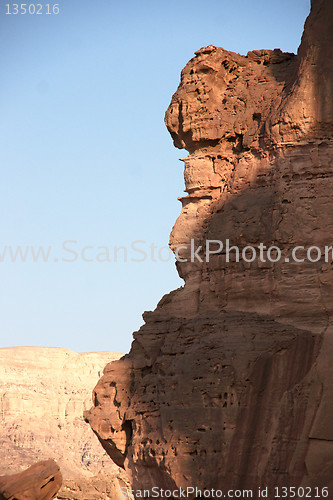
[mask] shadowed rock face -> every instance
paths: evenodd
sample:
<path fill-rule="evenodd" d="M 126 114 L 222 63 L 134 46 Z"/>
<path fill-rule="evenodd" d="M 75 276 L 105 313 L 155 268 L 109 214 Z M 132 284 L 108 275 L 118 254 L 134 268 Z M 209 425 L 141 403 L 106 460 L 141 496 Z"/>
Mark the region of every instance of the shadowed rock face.
<path fill-rule="evenodd" d="M 166 123 L 176 146 L 190 151 L 185 161 L 186 197 L 180 199 L 184 208 L 171 233 L 172 250 L 182 247 L 178 256 L 188 260 L 190 239 L 198 246 L 209 240 L 229 241 L 241 249 L 248 245 L 278 245 L 283 257 L 279 262 L 226 262 L 225 252 L 213 255 L 208 262 L 177 262 L 177 269 L 186 286 L 163 297 L 155 311 L 144 314 L 145 325 L 135 334 L 130 354 L 108 365 L 94 392 L 95 405 L 85 416 L 111 458 L 126 470 L 134 488 L 169 488 L 193 486 L 200 488 L 256 488 L 260 486 L 333 486 L 333 390 L 331 386 L 333 350 L 333 268 L 322 259 L 314 263 L 285 261 L 296 245 L 322 247 L 333 244 L 333 148 L 332 144 L 333 60 L 333 3 L 329 0 L 315 0 L 312 7 L 297 56 L 276 50 L 252 51 L 245 57 L 213 46 L 202 48 L 183 70 L 180 84 L 166 113 Z"/>

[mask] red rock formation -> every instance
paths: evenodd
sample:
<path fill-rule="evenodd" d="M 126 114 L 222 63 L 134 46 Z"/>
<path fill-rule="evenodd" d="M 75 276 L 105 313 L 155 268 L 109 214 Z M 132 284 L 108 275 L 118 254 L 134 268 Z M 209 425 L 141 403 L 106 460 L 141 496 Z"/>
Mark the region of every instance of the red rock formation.
<path fill-rule="evenodd" d="M 47 460 L 33 465 L 28 469 L 23 472 L 13 475 L 0 477 L 0 500 L 50 500 L 56 497 L 56 495 L 62 484 L 62 477 L 58 465 L 52 460 Z"/>
<path fill-rule="evenodd" d="M 201 489 L 251 488 L 285 486 L 331 487 L 333 492 L 333 390 L 331 384 L 333 376 L 333 267 L 322 259 L 315 263 L 286 261 L 295 245 L 324 247 L 333 244 L 333 148 L 332 144 L 333 108 L 333 3 L 329 0 L 314 0 L 297 56 L 276 50 L 252 51 L 245 57 L 213 46 L 202 48 L 182 71 L 181 81 L 166 114 L 166 123 L 176 146 L 190 151 L 185 163 L 186 197 L 181 199 L 183 208 L 170 237 L 173 251 L 182 246 L 179 257 L 189 259 L 190 239 L 203 246 L 206 240 L 226 240 L 242 249 L 248 245 L 280 246 L 282 258 L 279 262 L 226 262 L 225 251 L 211 256 L 209 262 L 177 262 L 178 271 L 186 286 L 165 296 L 154 312 L 144 314 L 145 325 L 135 335 L 130 353 L 120 360 L 109 364 L 95 389 L 94 406 L 86 416 L 102 444 L 113 460 L 127 471 L 134 488 L 197 486 Z"/>

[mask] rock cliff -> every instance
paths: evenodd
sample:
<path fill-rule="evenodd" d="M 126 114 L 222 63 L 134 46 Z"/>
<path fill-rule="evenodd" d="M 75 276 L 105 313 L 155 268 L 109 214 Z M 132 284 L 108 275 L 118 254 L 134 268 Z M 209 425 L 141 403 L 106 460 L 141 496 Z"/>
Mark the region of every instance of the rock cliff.
<path fill-rule="evenodd" d="M 119 358 L 120 354 L 112 352 L 83 353 L 79 354 L 66 349 L 33 347 L 0 348 L 0 475 L 14 474 L 41 460 L 55 459 L 59 465 L 64 478 L 64 486 L 59 497 L 92 499 L 109 498 L 103 495 L 103 490 L 107 488 L 107 482 L 110 489 L 118 474 L 118 469 L 100 447 L 98 440 L 90 431 L 82 417 L 84 411 L 91 406 L 91 393 L 106 363 Z M 101 488 L 102 493 L 98 495 L 95 488 L 93 496 L 89 493 L 93 485 L 99 487 L 101 473 L 105 484 Z M 89 492 L 84 496 L 80 496 L 80 488 L 83 492 Z M 109 476 L 109 481 L 105 481 L 105 474 Z"/>
<path fill-rule="evenodd" d="M 333 244 L 333 3 L 329 0 L 313 0 L 297 56 L 276 50 L 255 50 L 244 56 L 211 46 L 200 49 L 182 71 L 180 84 L 166 113 L 166 124 L 176 147 L 188 149 L 189 156 L 184 159 L 186 196 L 181 198 L 182 212 L 172 231 L 170 245 L 180 258 L 177 268 L 185 286 L 163 297 L 155 311 L 144 313 L 145 325 L 135 334 L 130 354 L 108 365 L 94 392 L 94 406 L 85 417 L 114 462 L 125 469 L 133 488 L 175 488 L 193 486 L 203 489 L 249 488 L 287 486 L 329 487 L 333 492 L 333 323 L 333 261 L 325 262 L 324 255 L 316 262 L 291 260 L 290 255 L 295 246 L 324 248 Z M 242 251 L 247 246 L 278 246 L 281 252 L 281 260 L 269 262 L 265 253 L 262 261 L 228 260 L 224 249 L 202 261 L 190 262 L 190 241 L 204 248 L 206 240 L 228 240 Z"/>

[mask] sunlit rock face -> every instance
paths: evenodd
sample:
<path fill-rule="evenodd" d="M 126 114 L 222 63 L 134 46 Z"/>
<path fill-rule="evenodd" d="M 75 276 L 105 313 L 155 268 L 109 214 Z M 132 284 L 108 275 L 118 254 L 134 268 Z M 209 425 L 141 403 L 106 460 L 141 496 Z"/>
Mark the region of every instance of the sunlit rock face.
<path fill-rule="evenodd" d="M 110 457 L 127 472 L 133 488 L 175 488 L 193 486 L 200 488 L 250 488 L 299 485 L 315 487 L 333 486 L 333 363 L 333 266 L 322 258 L 316 262 L 286 262 L 294 246 L 323 248 L 333 244 L 332 85 L 333 3 L 329 0 L 312 1 L 312 8 L 297 55 L 267 50 L 253 51 L 243 56 L 212 46 L 201 48 L 183 70 L 180 84 L 166 113 L 166 124 L 176 147 L 188 149 L 189 155 L 185 160 L 185 181 L 187 196 L 181 198 L 183 208 L 171 234 L 171 247 L 184 262 L 177 262 L 177 268 L 186 286 L 163 297 L 155 311 L 144 314 L 145 325 L 135 334 L 130 354 L 108 365 L 94 392 L 95 406 L 85 415 Z M 189 262 L 191 240 L 205 248 L 206 240 L 228 240 L 241 250 L 248 245 L 279 246 L 282 258 L 277 262 L 227 262 L 224 250 L 200 261 Z"/>
<path fill-rule="evenodd" d="M 33 465 L 26 470 L 20 473 L 4 476 L 0 476 L 0 500 L 51 500 L 56 497 L 58 491 L 62 484 L 62 476 L 58 465 L 51 459 L 46 461 L 41 461 Z"/>
<path fill-rule="evenodd" d="M 106 489 L 117 491 L 119 470 L 109 459 L 84 421 L 82 412 L 91 406 L 91 393 L 106 363 L 119 358 L 122 354 L 111 352 L 77 353 L 66 349 L 42 347 L 13 347 L 0 349 L 0 476 L 19 473 L 34 463 L 43 460 L 54 459 L 60 467 L 64 479 L 63 486 L 57 497 L 75 500 L 90 500 L 95 498 L 98 490 L 98 500 L 109 498 Z M 105 474 L 109 480 L 100 479 Z M 91 497 L 91 489 L 95 495 Z"/>

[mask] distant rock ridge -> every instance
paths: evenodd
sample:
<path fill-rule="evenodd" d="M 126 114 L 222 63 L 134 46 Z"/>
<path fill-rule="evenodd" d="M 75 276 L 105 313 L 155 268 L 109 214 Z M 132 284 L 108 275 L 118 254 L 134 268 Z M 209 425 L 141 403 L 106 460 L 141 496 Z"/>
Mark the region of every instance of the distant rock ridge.
<path fill-rule="evenodd" d="M 14 347 L 0 349 L 0 476 L 17 473 L 42 460 L 55 459 L 59 465 L 64 478 L 64 485 L 58 498 L 89 500 L 108 499 L 107 490 L 117 491 L 119 471 L 102 449 L 98 441 L 83 420 L 83 413 L 91 404 L 91 392 L 99 377 L 106 363 L 119 358 L 122 354 L 112 352 L 76 353 L 67 349 L 43 347 Z M 101 488 L 99 494 L 96 489 Z"/>
<path fill-rule="evenodd" d="M 170 244 L 173 251 L 182 246 L 179 256 L 188 262 L 177 262 L 178 273 L 185 281 L 185 286 L 163 297 L 155 311 L 144 313 L 145 325 L 135 334 L 130 353 L 119 360 L 108 364 L 94 391 L 94 407 L 84 415 L 107 452 L 117 465 L 124 469 L 133 488 L 176 488 L 194 486 L 203 489 L 249 488 L 286 486 L 333 487 L 333 266 L 325 261 L 299 263 L 285 260 L 296 245 L 323 247 L 333 243 L 333 1 L 313 0 L 298 54 L 281 53 L 280 49 L 251 51 L 245 57 L 214 46 L 201 48 L 182 71 L 180 84 L 166 113 L 166 124 L 176 146 L 188 150 L 189 156 L 184 159 L 186 196 L 181 198 L 183 209 L 171 233 Z M 189 243 L 192 238 L 198 246 L 209 240 L 230 241 L 241 249 L 248 245 L 278 245 L 283 258 L 277 262 L 227 262 L 224 252 L 212 256 L 209 262 L 189 262 Z"/>

